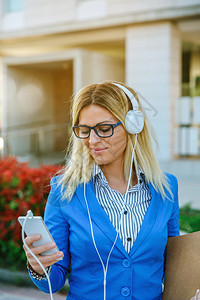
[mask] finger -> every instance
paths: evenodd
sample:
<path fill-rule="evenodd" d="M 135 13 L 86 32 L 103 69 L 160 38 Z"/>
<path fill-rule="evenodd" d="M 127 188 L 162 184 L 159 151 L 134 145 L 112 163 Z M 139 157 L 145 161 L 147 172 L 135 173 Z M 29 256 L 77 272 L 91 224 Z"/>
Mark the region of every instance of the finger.
<path fill-rule="evenodd" d="M 31 252 L 34 247 L 31 243 L 31 245 L 27 245 L 23 244 L 23 248 L 25 252 L 28 252 L 30 248 Z"/>
<path fill-rule="evenodd" d="M 63 252 L 60 251 L 55 254 L 49 255 L 35 255 L 37 258 L 41 263 L 46 265 L 47 264 L 52 261 L 57 261 L 61 259 L 63 259 L 64 255 Z M 33 264 L 35 261 L 36 265 L 38 263 L 36 259 L 34 258 L 30 252 L 27 252 L 26 255 L 30 263 Z"/>
<path fill-rule="evenodd" d="M 30 236 L 29 236 L 25 238 L 25 243 L 26 241 L 27 246 L 32 245 L 32 243 L 41 239 L 41 235 L 39 234 L 35 234 Z"/>
<path fill-rule="evenodd" d="M 41 255 L 39 256 L 40 258 L 41 263 L 46 265 L 46 264 L 48 265 L 50 263 L 55 262 L 53 263 L 58 262 L 58 260 L 63 258 L 64 256 L 63 252 L 59 251 L 58 253 L 50 255 Z"/>
<path fill-rule="evenodd" d="M 59 261 L 57 260 L 64 257 L 64 256 L 63 252 L 58 252 L 58 253 L 51 255 L 38 255 L 37 257 L 40 262 L 43 266 L 45 268 L 49 266 L 54 264 L 55 263 Z M 29 260 L 29 262 L 33 268 L 33 269 L 37 270 L 38 267 L 41 268 L 36 260 L 32 257 Z"/>
<path fill-rule="evenodd" d="M 56 246 L 55 242 L 50 243 L 46 244 L 40 246 L 34 247 L 30 250 L 36 255 L 38 255 L 48 250 L 55 248 Z"/>

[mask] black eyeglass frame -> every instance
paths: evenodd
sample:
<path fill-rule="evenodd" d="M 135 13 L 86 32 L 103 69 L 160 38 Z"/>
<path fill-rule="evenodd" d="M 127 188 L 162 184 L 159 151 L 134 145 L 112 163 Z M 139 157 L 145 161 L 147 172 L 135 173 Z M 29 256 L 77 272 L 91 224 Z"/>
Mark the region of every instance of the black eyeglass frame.
<path fill-rule="evenodd" d="M 92 127 L 85 125 L 76 125 L 72 127 L 72 129 L 76 137 L 80 139 L 85 139 L 89 137 L 92 129 L 93 129 L 97 136 L 101 137 L 102 138 L 106 138 L 111 137 L 114 133 L 114 128 L 115 128 L 123 123 L 121 121 L 115 124 L 102 124 L 96 125 L 93 127 Z M 104 126 L 107 125 L 111 126 L 112 130 L 112 133 L 108 136 L 102 136 L 98 134 L 96 127 L 102 127 Z M 89 131 L 88 136 L 84 137 L 81 137 L 77 136 L 76 132 L 75 131 L 76 128 L 80 128 L 81 127 L 85 127 L 89 129 Z"/>

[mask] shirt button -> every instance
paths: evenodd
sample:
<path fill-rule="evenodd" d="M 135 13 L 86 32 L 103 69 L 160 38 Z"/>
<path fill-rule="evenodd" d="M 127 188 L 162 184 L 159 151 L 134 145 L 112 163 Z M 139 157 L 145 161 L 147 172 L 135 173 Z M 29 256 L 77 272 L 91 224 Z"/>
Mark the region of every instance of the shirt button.
<path fill-rule="evenodd" d="M 128 211 L 124 211 L 124 214 L 127 215 Z"/>
<path fill-rule="evenodd" d="M 128 241 L 130 242 L 132 240 L 131 237 L 128 237 L 127 240 Z"/>
<path fill-rule="evenodd" d="M 126 268 L 130 267 L 131 264 L 129 260 L 128 259 L 124 259 L 122 262 L 122 265 Z"/>
<path fill-rule="evenodd" d="M 125 297 L 128 297 L 130 294 L 130 289 L 128 287 L 125 287 L 121 288 L 121 295 Z"/>

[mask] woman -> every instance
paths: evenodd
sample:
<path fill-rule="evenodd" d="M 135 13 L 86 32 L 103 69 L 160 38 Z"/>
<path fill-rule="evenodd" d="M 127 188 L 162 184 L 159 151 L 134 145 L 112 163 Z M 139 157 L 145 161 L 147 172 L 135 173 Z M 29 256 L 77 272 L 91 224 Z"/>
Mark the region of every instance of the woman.
<path fill-rule="evenodd" d="M 164 278 L 165 250 L 168 237 L 179 235 L 179 216 L 177 180 L 173 175 L 162 173 L 152 147 L 150 133 L 152 129 L 143 111 L 136 93 L 131 89 L 120 83 L 106 82 L 100 84 L 92 84 L 82 89 L 75 97 L 72 110 L 73 132 L 71 139 L 69 157 L 63 174 L 51 179 L 51 189 L 45 211 L 45 222 L 60 250 L 58 254 L 42 257 L 38 255 L 44 251 L 55 247 L 55 243 L 33 248 L 32 243 L 40 237 L 35 235 L 26 239 L 27 244 L 37 256 L 49 273 L 53 291 L 58 291 L 65 283 L 66 277 L 70 272 L 68 300 L 119 300 L 123 299 L 142 300 L 155 300 L 162 299 L 162 283 Z M 41 267 L 24 247 L 27 255 L 29 272 L 34 283 L 45 292 L 49 291 L 47 279 Z"/>

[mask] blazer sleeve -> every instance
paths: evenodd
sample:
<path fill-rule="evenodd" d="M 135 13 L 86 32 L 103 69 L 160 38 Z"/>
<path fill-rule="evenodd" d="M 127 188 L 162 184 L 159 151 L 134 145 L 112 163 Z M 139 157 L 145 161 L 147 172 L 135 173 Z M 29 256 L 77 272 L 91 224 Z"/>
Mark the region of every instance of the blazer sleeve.
<path fill-rule="evenodd" d="M 177 236 L 181 235 L 180 234 L 179 227 L 179 211 L 178 192 L 178 183 L 177 178 L 173 175 L 171 175 L 172 177 L 171 189 L 173 194 L 174 199 L 170 201 L 173 206 L 171 215 L 167 224 L 168 230 L 168 237 Z M 163 279 L 162 283 L 164 284 L 165 279 L 166 265 L 166 250 L 165 248 L 164 257 L 164 266 L 163 275 Z"/>
<path fill-rule="evenodd" d="M 69 224 L 63 215 L 62 210 L 62 205 L 64 205 L 61 199 L 61 188 L 57 184 L 56 180 L 57 182 L 56 177 L 51 179 L 51 190 L 47 202 L 45 210 L 44 219 L 45 223 L 47 226 L 55 242 L 58 247 L 58 249 L 64 253 L 64 258 L 53 265 L 52 266 L 51 272 L 49 277 L 51 282 L 52 292 L 54 293 L 61 289 L 65 283 L 67 275 L 70 271 L 70 264 L 69 241 Z M 43 280 L 39 280 L 35 279 L 30 275 L 32 280 L 37 287 L 44 292 L 49 293 L 49 288 L 47 278 Z"/>
<path fill-rule="evenodd" d="M 169 237 L 174 236 L 178 236 L 180 235 L 179 228 L 179 210 L 178 193 L 178 182 L 176 177 L 172 175 L 172 179 L 173 181 L 172 186 L 172 190 L 174 198 L 172 201 L 173 201 L 173 206 L 172 213 L 167 225 L 168 227 L 168 235 Z"/>

